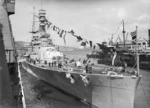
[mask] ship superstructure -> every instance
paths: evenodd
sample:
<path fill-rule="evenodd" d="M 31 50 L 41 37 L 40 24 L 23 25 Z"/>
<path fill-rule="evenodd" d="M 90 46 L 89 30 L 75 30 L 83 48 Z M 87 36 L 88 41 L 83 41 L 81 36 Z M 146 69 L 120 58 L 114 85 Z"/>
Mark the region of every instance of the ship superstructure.
<path fill-rule="evenodd" d="M 137 45 L 138 43 L 138 48 L 137 48 L 140 55 L 139 54 L 139 59 L 140 63 L 139 61 L 140 65 L 140 68 L 143 68 L 150 69 L 150 28 L 148 31 L 148 40 L 144 39 L 143 39 L 136 41 L 138 42 Z M 130 51 L 135 54 L 136 50 L 136 46 L 135 45 L 131 45 Z"/>
<path fill-rule="evenodd" d="M 47 33 L 46 28 L 47 27 L 49 22 L 48 21 L 46 18 L 46 11 L 42 9 L 38 11 L 40 12 L 39 13 L 37 17 L 34 12 L 33 15 L 33 22 L 32 33 L 31 31 L 32 35 L 32 39 L 30 44 L 30 48 L 31 48 L 28 53 L 30 54 L 30 57 L 38 60 L 41 62 L 52 62 L 56 61 L 58 57 L 61 58 L 63 58 L 63 54 L 57 50 L 56 46 L 54 45 L 51 37 L 49 33 Z M 35 29 L 35 25 L 34 27 L 35 23 L 34 21 L 35 19 L 36 16 L 39 20 L 39 27 L 36 31 Z"/>
<path fill-rule="evenodd" d="M 46 32 L 46 27 L 48 23 L 48 20 L 46 18 L 46 11 L 42 9 L 40 10 L 39 11 L 39 15 L 37 16 L 36 17 L 38 17 L 39 21 L 39 26 L 38 30 L 35 30 L 35 20 L 34 22 L 35 19 L 35 14 L 32 15 L 34 15 L 33 18 L 34 16 L 33 20 L 32 35 L 33 33 L 32 38 L 32 40 L 31 45 L 35 46 L 36 45 L 53 45 L 52 40 L 50 37 L 50 34 Z"/>

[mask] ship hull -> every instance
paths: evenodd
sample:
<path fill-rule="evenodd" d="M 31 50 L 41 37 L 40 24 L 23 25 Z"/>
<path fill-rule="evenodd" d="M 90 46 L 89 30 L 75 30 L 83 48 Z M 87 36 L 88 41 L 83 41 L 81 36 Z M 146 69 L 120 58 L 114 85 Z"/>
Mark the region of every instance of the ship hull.
<path fill-rule="evenodd" d="M 139 63 L 141 70 L 142 68 L 145 69 L 150 69 L 150 55 L 145 53 L 146 54 L 142 54 L 142 52 L 139 56 Z M 125 62 L 126 62 L 128 66 L 132 67 L 136 66 L 136 55 L 131 54 L 133 55 L 129 54 L 122 54 L 120 57 L 121 59 L 118 59 L 118 61 L 116 59 L 117 63 L 119 60 L 123 59 L 121 60 L 125 60 Z"/>
<path fill-rule="evenodd" d="M 125 77 L 114 77 L 106 75 L 96 74 L 86 74 L 86 76 L 90 79 L 88 84 L 85 83 L 79 73 L 72 73 L 71 71 L 71 75 L 75 82 L 73 83 L 71 83 L 71 79 L 67 78 L 66 75 L 69 72 L 61 71 L 56 70 L 58 69 L 53 69 L 41 67 L 34 65 L 25 61 L 26 62 L 22 62 L 22 66 L 26 71 L 40 79 L 56 87 L 69 94 L 87 102 L 87 103 L 91 104 L 91 108 L 92 106 L 96 106 L 98 108 L 134 108 L 134 97 L 135 91 L 140 80 L 140 77 L 134 77 L 132 78 L 131 76 Z"/>
<path fill-rule="evenodd" d="M 139 61 L 140 65 L 140 68 L 150 69 L 150 55 L 142 54 L 138 57 L 140 57 L 140 63 Z"/>

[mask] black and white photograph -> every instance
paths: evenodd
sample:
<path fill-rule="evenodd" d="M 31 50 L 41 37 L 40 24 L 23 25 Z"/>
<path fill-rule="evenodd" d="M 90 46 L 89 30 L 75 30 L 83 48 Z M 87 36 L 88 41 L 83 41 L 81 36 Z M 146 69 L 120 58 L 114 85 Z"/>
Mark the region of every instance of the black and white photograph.
<path fill-rule="evenodd" d="M 0 108 L 150 108 L 150 0 L 0 0 Z"/>

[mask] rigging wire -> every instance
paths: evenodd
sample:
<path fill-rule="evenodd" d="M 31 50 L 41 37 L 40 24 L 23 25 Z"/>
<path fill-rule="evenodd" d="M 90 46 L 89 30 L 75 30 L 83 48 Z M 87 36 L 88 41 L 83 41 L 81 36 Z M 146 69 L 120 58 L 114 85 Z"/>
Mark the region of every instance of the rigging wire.
<path fill-rule="evenodd" d="M 40 1 L 41 10 L 44 9 L 45 10 L 46 5 L 46 1 L 44 0 L 45 1 L 41 0 Z"/>
<path fill-rule="evenodd" d="M 114 31 L 113 35 L 117 35 L 116 34 L 118 31 L 123 21 L 124 20 L 122 20 L 119 25 L 115 32 Z"/>
<path fill-rule="evenodd" d="M 127 32 L 125 41 L 127 41 L 128 37 L 128 32 Z"/>

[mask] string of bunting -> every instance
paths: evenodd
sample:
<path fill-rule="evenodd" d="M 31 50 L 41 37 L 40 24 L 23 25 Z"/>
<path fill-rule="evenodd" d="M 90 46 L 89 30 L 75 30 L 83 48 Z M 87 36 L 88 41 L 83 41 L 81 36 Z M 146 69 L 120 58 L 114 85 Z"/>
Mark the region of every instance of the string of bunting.
<path fill-rule="evenodd" d="M 67 33 L 69 33 L 73 36 L 77 38 L 77 42 L 81 42 L 81 44 L 80 45 L 84 47 L 88 45 L 86 44 L 89 44 L 90 48 L 95 49 L 97 45 L 100 49 L 104 47 L 102 47 L 103 45 L 102 44 L 94 42 L 90 40 L 88 42 L 88 40 L 83 38 L 80 36 L 75 34 L 74 30 L 68 31 L 61 29 L 55 25 L 50 22 L 47 22 L 47 29 L 51 29 L 56 32 L 57 32 L 57 34 L 61 37 L 59 38 L 63 38 L 64 42 L 65 45 L 66 43 L 66 38 L 65 40 Z"/>
<path fill-rule="evenodd" d="M 71 35 L 77 38 L 77 42 L 81 42 L 81 44 L 80 45 L 85 47 L 88 43 L 90 46 L 90 48 L 95 49 L 97 45 L 100 49 L 103 49 L 104 48 L 104 44 L 97 43 L 90 40 L 88 42 L 87 39 L 85 39 L 78 35 L 75 35 L 75 32 L 73 30 L 69 31 L 68 31 L 61 29 L 47 20 L 46 18 L 45 21 L 45 22 L 47 26 L 47 29 L 51 29 L 56 32 L 57 32 L 57 34 L 61 37 L 59 38 L 63 38 L 64 42 L 65 45 L 66 43 L 66 34 L 68 33 L 73 34 Z M 116 31 L 115 34 L 117 32 L 120 26 L 120 24 Z M 36 33 L 37 31 L 36 32 L 32 32 L 32 33 Z M 122 21 L 121 22 L 122 24 Z M 113 36 L 112 37 L 113 39 Z"/>
<path fill-rule="evenodd" d="M 80 45 L 84 47 L 88 44 L 90 45 L 90 48 L 95 49 L 97 45 L 99 48 L 100 49 L 105 49 L 106 48 L 107 49 L 105 45 L 102 43 L 102 44 L 91 41 L 92 40 L 87 41 L 87 39 L 85 39 L 78 35 L 77 36 L 73 30 L 69 31 L 68 31 L 61 29 L 47 20 L 46 18 L 44 23 L 45 23 L 46 26 L 47 24 L 47 29 L 51 29 L 56 32 L 57 32 L 58 35 L 62 38 L 63 38 L 64 42 L 65 45 L 66 43 L 66 38 L 65 40 L 66 36 L 67 33 L 73 34 L 71 35 L 77 38 L 77 42 L 81 42 L 81 44 Z M 33 31 L 30 33 L 34 33 L 32 34 L 39 32 L 37 31 Z M 119 26 L 117 30 L 119 29 L 120 25 Z M 35 16 L 39 18 L 39 17 L 35 15 Z"/>
<path fill-rule="evenodd" d="M 56 32 L 57 32 L 57 33 L 61 39 L 62 37 L 64 41 L 64 44 L 66 44 L 66 39 L 65 39 L 67 31 L 62 29 L 61 29 L 55 25 L 50 22 L 47 22 L 47 29 L 49 29 L 49 28 Z"/>

